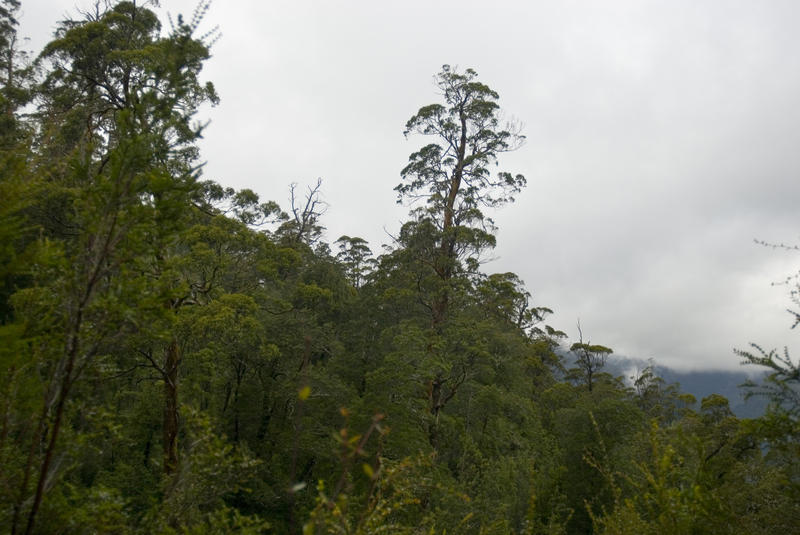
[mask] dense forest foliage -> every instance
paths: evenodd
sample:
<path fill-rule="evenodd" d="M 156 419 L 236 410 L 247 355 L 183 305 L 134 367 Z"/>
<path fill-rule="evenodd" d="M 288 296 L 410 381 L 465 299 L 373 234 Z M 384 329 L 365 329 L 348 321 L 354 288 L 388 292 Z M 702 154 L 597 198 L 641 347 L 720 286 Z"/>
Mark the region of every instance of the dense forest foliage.
<path fill-rule="evenodd" d="M 436 534 L 657 534 L 796 533 L 800 524 L 800 371 L 785 353 L 741 352 L 743 359 L 771 372 L 749 390 L 770 400 L 769 411 L 758 419 L 737 419 L 720 394 L 696 400 L 648 368 L 628 379 L 603 372 L 612 349 L 588 340 L 573 341 L 546 323 L 550 309 L 537 304 L 515 273 L 485 273 L 481 259 L 495 245 L 495 229 L 485 210 L 501 207 L 526 185 L 522 174 L 494 171 L 502 154 L 522 144 L 522 133 L 499 120 L 498 94 L 472 72 L 445 67 L 435 78 L 441 100 L 418 109 L 405 126 L 417 149 L 401 172 L 397 199 L 411 207 L 407 221 L 379 257 L 357 236 L 324 242 L 320 182 L 306 190 L 293 186 L 287 208 L 203 179 L 197 142 L 204 128 L 198 109 L 218 100 L 213 86 L 200 78 L 216 33 L 199 29 L 208 4 L 163 26 L 151 9 L 131 1 L 100 3 L 74 20 L 61 21 L 53 39 L 35 59 L 21 50 L 18 24 L 19 0 L 0 0 L 0 406 L 0 530 L 15 534 L 143 533 Z"/>

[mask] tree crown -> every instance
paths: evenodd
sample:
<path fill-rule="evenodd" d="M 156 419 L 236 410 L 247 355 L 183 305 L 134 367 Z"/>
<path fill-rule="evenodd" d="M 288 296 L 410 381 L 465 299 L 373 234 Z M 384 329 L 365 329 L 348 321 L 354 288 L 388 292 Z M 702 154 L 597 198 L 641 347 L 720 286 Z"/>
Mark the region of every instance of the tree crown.
<path fill-rule="evenodd" d="M 461 73 L 446 64 L 434 80 L 444 98 L 444 104 L 433 104 L 422 107 L 406 124 L 404 135 L 417 134 L 437 137 L 437 141 L 424 146 L 410 156 L 408 165 L 401 172 L 403 182 L 394 189 L 398 192 L 398 202 L 411 202 L 424 197 L 427 206 L 419 211 L 418 216 L 428 216 L 445 232 L 449 226 L 491 226 L 491 221 L 484 218 L 480 207 L 495 207 L 511 201 L 526 183 L 523 175 L 500 172 L 493 176 L 490 167 L 497 164 L 498 154 L 519 148 L 525 139 L 519 132 L 519 125 L 510 122 L 502 127 L 497 92 L 477 80 L 477 72 L 469 68 Z"/>

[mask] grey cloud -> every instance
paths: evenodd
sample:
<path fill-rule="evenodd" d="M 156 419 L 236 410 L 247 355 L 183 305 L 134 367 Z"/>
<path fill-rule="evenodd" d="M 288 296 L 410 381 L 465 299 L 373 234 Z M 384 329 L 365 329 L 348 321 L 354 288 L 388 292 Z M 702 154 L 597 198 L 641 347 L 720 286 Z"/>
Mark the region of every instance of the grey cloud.
<path fill-rule="evenodd" d="M 437 100 L 431 78 L 443 63 L 476 68 L 484 81 L 500 93 L 503 108 L 526 125 L 527 145 L 501 160 L 501 167 L 527 175 L 530 184 L 514 204 L 493 215 L 500 227 L 496 259 L 486 269 L 518 272 L 539 302 L 555 309 L 554 325 L 572 333 L 578 316 L 593 340 L 635 357 L 653 357 L 667 365 L 685 368 L 736 367 L 739 362 L 730 349 L 755 341 L 771 347 L 791 343 L 785 288 L 771 288 L 770 283 L 796 270 L 798 257 L 754 246 L 753 237 L 789 242 L 798 239 L 796 199 L 800 198 L 800 108 L 796 103 L 800 88 L 800 36 L 796 31 L 800 5 L 793 1 L 627 1 L 495 2 L 376 2 L 215 2 L 208 16 L 224 33 L 206 70 L 222 96 L 203 144 L 208 176 L 235 187 L 248 187 L 285 205 L 288 183 L 324 179 L 329 240 L 344 234 L 365 236 L 377 250 L 404 217 L 405 209 L 395 205 L 394 187 L 408 156 L 424 140 L 402 138 L 403 124 L 420 106 Z M 37 2 L 51 6 L 23 27 L 52 25 L 46 14 L 66 12 L 74 2 Z M 165 10 L 191 12 L 195 0 L 163 2 Z"/>

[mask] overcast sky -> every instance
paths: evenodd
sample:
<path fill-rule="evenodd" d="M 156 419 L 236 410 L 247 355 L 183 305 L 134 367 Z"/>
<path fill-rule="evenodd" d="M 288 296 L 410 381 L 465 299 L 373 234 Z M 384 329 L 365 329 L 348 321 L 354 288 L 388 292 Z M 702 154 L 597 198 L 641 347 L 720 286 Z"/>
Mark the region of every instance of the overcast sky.
<path fill-rule="evenodd" d="M 505 114 L 525 124 L 526 146 L 501 158 L 500 168 L 527 176 L 528 186 L 515 203 L 492 214 L 499 226 L 498 245 L 486 271 L 512 271 L 523 277 L 537 304 L 555 309 L 550 323 L 576 337 L 575 321 L 580 318 L 585 339 L 612 347 L 617 353 L 683 369 L 739 368 L 732 348 L 755 342 L 770 348 L 793 344 L 787 287 L 770 286 L 798 270 L 800 256 L 754 245 L 753 238 L 794 244 L 800 242 L 800 31 L 800 1 L 494 1 L 385 1 L 219 0 L 211 6 L 204 27 L 220 26 L 222 35 L 204 72 L 217 88 L 223 102 L 205 115 L 212 120 L 202 145 L 207 177 L 237 188 L 250 188 L 286 208 L 289 183 L 312 184 L 320 176 L 329 209 L 324 219 L 330 243 L 343 234 L 364 236 L 376 252 L 407 216 L 392 190 L 409 155 L 427 140 L 402 137 L 404 123 L 421 106 L 438 101 L 432 77 L 444 63 L 477 70 L 480 80 L 499 92 Z M 78 0 L 23 0 L 22 32 L 36 51 L 48 39 L 56 20 L 89 3 Z M 162 0 L 160 13 L 191 13 L 195 1 Z"/>

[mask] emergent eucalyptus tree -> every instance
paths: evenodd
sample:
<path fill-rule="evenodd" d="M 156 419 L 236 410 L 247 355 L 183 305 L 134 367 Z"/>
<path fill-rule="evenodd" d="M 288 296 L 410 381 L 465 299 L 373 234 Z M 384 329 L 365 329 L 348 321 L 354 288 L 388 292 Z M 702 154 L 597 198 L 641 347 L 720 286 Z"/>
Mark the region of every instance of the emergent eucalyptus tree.
<path fill-rule="evenodd" d="M 461 73 L 445 64 L 435 80 L 444 98 L 444 104 L 431 104 L 420 109 L 406 124 L 405 136 L 414 133 L 436 137 L 435 141 L 425 146 L 410 156 L 408 165 L 401 172 L 403 182 L 394 189 L 398 192 L 398 202 L 413 202 L 422 198 L 426 204 L 412 211 L 416 223 L 435 230 L 433 247 L 428 248 L 430 258 L 420 259 L 434 270 L 437 287 L 430 299 L 433 326 L 438 329 L 447 318 L 451 279 L 465 266 L 474 268 L 482 251 L 495 245 L 493 221 L 482 213 L 482 208 L 499 206 L 513 200 L 513 196 L 525 185 L 525 177 L 507 172 L 492 173 L 490 167 L 497 164 L 498 154 L 518 148 L 524 141 L 517 124 L 509 123 L 502 126 L 497 93 L 477 80 L 477 73 L 470 68 Z"/>

